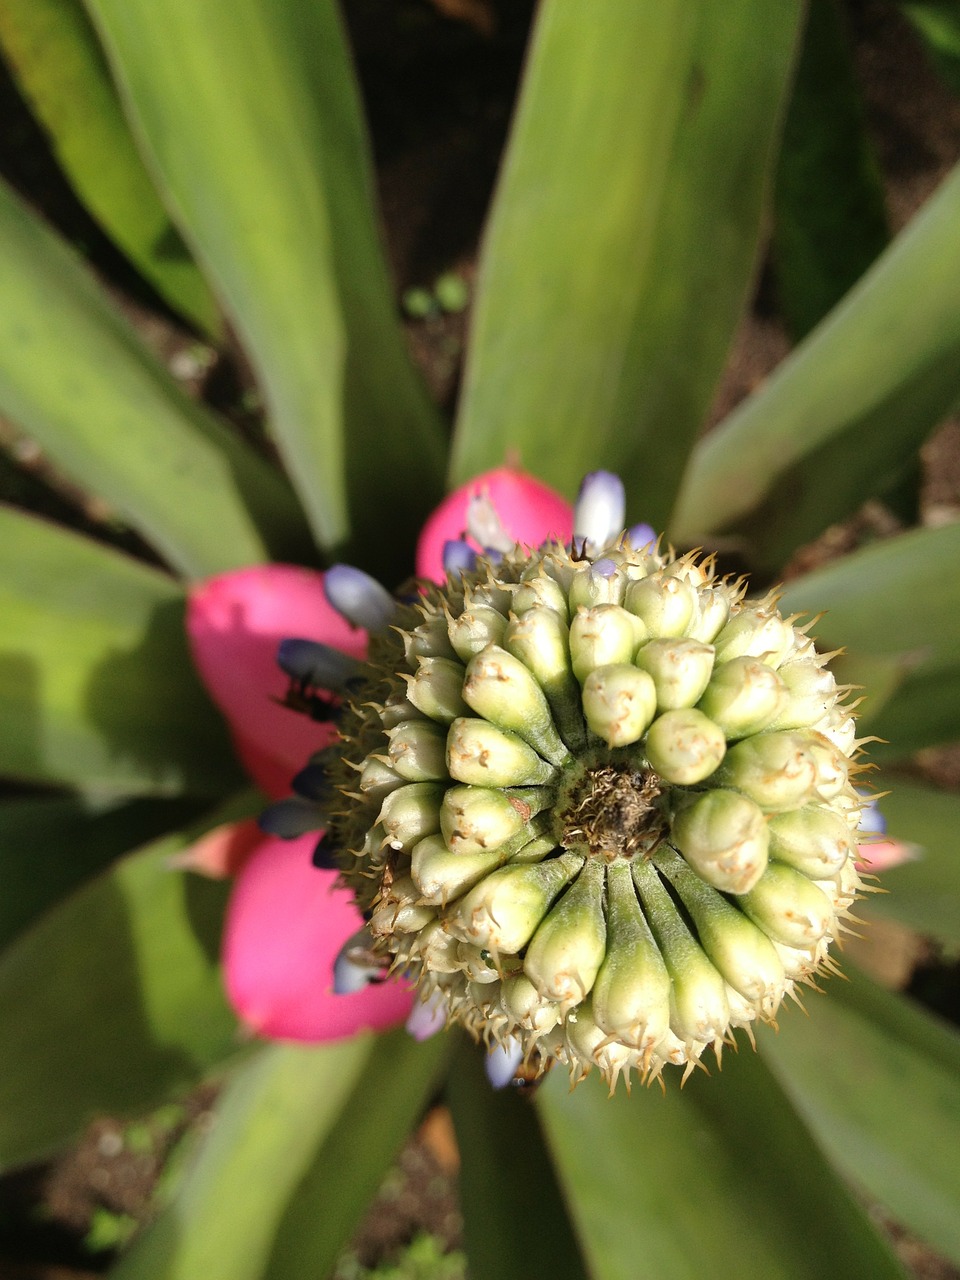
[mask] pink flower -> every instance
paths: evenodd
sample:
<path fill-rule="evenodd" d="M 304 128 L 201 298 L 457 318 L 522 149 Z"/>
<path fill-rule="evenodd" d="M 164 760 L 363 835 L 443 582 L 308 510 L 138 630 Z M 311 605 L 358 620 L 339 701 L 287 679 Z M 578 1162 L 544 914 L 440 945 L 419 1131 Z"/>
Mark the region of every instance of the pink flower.
<path fill-rule="evenodd" d="M 368 1028 L 377 1030 L 405 1019 L 414 995 L 395 979 L 342 996 L 332 993 L 333 963 L 343 944 L 363 924 L 348 892 L 335 888 L 336 874 L 310 865 L 317 832 L 288 841 L 265 835 L 251 823 L 239 823 L 209 833 L 178 859 L 179 864 L 208 874 L 236 876 L 225 925 L 224 962 L 227 992 L 243 1023 L 260 1035 L 283 1040 L 320 1041 L 344 1037 Z M 299 715 L 281 704 L 289 683 L 275 662 L 280 641 L 291 636 L 316 641 L 361 659 L 366 653 L 367 633 L 350 626 L 325 598 L 323 573 L 284 565 L 250 567 L 209 579 L 190 590 L 186 628 L 197 669 L 229 725 L 237 753 L 253 779 L 272 798 L 284 797 L 306 758 L 335 739 L 335 726 Z M 416 552 L 419 574 L 443 580 L 443 545 L 467 530 L 467 511 L 474 494 L 486 494 L 501 528 L 514 540 L 536 545 L 551 536 L 570 539 L 573 510 L 556 494 L 524 473 L 500 467 L 452 493 L 427 521 Z"/>

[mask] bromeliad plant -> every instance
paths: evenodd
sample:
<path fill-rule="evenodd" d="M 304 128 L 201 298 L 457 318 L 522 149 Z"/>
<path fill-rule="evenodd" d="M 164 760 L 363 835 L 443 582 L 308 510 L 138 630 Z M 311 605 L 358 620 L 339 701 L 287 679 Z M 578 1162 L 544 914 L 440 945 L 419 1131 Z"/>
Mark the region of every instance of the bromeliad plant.
<path fill-rule="evenodd" d="M 431 997 L 425 1009 L 581 1074 L 651 1078 L 726 1042 L 730 1026 L 768 1021 L 791 985 L 817 974 L 860 881 L 853 844 L 864 800 L 851 784 L 854 733 L 870 737 L 893 834 L 923 846 L 924 858 L 884 877 L 891 894 L 863 906 L 957 943 L 956 798 L 887 772 L 918 749 L 957 738 L 960 721 L 958 526 L 910 530 L 790 581 L 778 601 L 728 580 L 686 549 L 733 550 L 769 583 L 798 548 L 910 475 L 919 445 L 960 396 L 960 285 L 960 175 L 955 174 L 838 300 L 811 189 L 853 194 L 829 225 L 830 250 L 857 242 L 876 195 L 833 1 L 745 0 L 727 4 L 544 1 L 538 11 L 507 153 L 482 246 L 465 377 L 450 446 L 407 360 L 377 236 L 365 132 L 338 9 L 327 0 L 92 0 L 80 4 L 5 0 L 0 39 L 80 196 L 159 292 L 212 343 L 228 320 L 253 368 L 280 463 L 181 391 L 71 252 L 8 190 L 0 198 L 5 307 L 0 315 L 0 406 L 76 483 L 110 503 L 162 567 L 8 507 L 2 515 L 2 771 L 33 790 L 0 806 L 4 884 L 0 969 L 0 1158 L 9 1165 L 46 1155 L 99 1110 L 138 1111 L 214 1072 L 226 1078 L 217 1119 L 165 1208 L 119 1262 L 116 1275 L 276 1277 L 325 1274 L 429 1098 L 443 1093 L 457 1128 L 471 1276 L 622 1276 L 899 1275 L 898 1266 L 846 1184 L 958 1260 L 960 1044 L 956 1031 L 841 963 L 845 977 L 747 1048 L 664 1094 L 548 1075 L 532 1101 L 489 1090 L 478 1053 L 457 1035 L 351 1034 L 401 1018 L 413 997 L 394 982 L 334 996 L 329 966 L 362 918 L 310 857 L 333 859 L 370 919 L 337 968 L 341 987 L 394 960 Z M 795 327 L 825 317 L 761 389 L 698 441 L 755 268 L 773 186 L 778 280 Z M 623 475 L 629 507 L 664 536 L 626 532 L 605 501 L 580 505 L 576 531 L 564 503 L 508 470 L 488 479 L 488 502 L 459 486 L 426 524 L 420 588 L 409 586 L 417 534 L 443 490 L 514 460 L 567 497 L 597 467 Z M 286 843 L 242 825 L 264 804 L 237 763 L 276 801 L 313 752 L 285 808 L 309 832 Z M 283 1040 L 332 1040 L 324 1048 L 242 1038 L 217 969 L 229 885 L 182 866 L 237 871 L 225 932 L 228 987 L 248 1029 Z M 845 648 L 831 675 L 794 616 L 816 613 L 820 649 Z M 355 574 L 299 568 L 346 559 L 391 587 L 383 594 Z M 856 731 L 839 691 L 867 687 Z M 232 745 L 196 674 L 189 650 L 233 731 Z"/>

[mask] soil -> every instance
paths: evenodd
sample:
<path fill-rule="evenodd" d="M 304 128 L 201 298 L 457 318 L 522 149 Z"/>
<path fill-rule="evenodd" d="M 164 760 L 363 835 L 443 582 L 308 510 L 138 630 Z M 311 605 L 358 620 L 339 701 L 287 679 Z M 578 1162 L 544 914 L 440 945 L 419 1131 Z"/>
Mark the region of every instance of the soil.
<path fill-rule="evenodd" d="M 534 5 L 531 0 L 345 0 L 370 124 L 387 248 L 411 350 L 438 404 L 453 413 L 470 307 L 437 306 L 434 291 L 441 276 L 472 285 L 479 240 L 510 118 Z M 58 1161 L 0 1179 L 0 1280 L 79 1280 L 104 1273 L 127 1233 L 149 1217 L 157 1184 L 184 1134 L 208 1123 L 213 1093 L 204 1090 L 135 1126 L 103 1117 Z M 213 353 L 199 345 L 140 279 L 78 204 L 9 78 L 0 72 L 0 107 L 6 126 L 0 146 L 0 170 L 68 239 L 82 248 L 140 331 L 181 380 L 262 445 L 256 393 L 239 352 Z M 871 135 L 884 176 L 891 229 L 902 227 L 960 156 L 960 103 L 937 79 L 911 29 L 891 4 L 875 0 L 849 0 L 848 8 Z M 378 1263 L 420 1231 L 430 1231 L 451 1249 L 461 1242 L 456 1186 L 457 1155 L 448 1114 L 435 1108 L 402 1154 L 350 1250 L 351 1267 Z M 149 559 L 153 554 L 104 504 L 74 487 L 13 425 L 0 421 L 0 443 L 6 444 L 14 463 L 0 467 L 0 495 Z M 716 421 L 759 385 L 790 349 L 767 274 L 762 273 L 754 305 L 740 327 L 710 419 Z M 960 974 L 923 941 L 904 933 L 881 947 L 889 983 L 904 986 L 960 1022 Z M 944 424 L 922 451 L 922 521 L 931 525 L 960 518 L 960 420 Z M 795 573 L 902 527 L 895 514 L 873 502 L 852 520 L 829 530 L 793 561 Z M 960 1272 L 887 1221 L 883 1223 L 909 1272 L 926 1280 L 960 1280 Z M 959 749 L 928 754 L 919 765 L 938 786 L 960 786 Z"/>

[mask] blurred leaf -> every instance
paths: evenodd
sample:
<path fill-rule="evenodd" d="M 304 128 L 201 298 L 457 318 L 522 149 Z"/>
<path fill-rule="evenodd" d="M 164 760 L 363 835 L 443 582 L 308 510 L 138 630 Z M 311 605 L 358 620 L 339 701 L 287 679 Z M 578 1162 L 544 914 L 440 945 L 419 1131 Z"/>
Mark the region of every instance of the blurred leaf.
<path fill-rule="evenodd" d="M 922 37 L 937 69 L 945 83 L 955 92 L 960 93 L 960 3 L 956 0 L 901 0 L 900 8 Z"/>
<path fill-rule="evenodd" d="M 847 651 L 838 667 L 844 680 L 862 684 L 867 695 L 862 712 L 862 729 L 889 740 L 870 748 L 872 759 L 890 759 L 960 735 L 960 575 L 960 523 L 938 528 L 912 531 L 871 545 L 787 584 L 779 606 L 785 611 L 826 612 L 816 631 L 820 648 L 846 647 Z M 878 660 L 889 663 L 876 704 L 870 696 Z"/>
<path fill-rule="evenodd" d="M 588 1275 L 544 1141 L 532 1098 L 519 1095 L 515 1090 L 492 1090 L 483 1068 L 483 1053 L 461 1035 L 447 1083 L 447 1096 L 456 1130 L 461 1159 L 459 1182 L 470 1280 L 527 1280 L 532 1274 L 577 1280 Z M 534 1238 L 529 1223 L 536 1223 Z"/>
<path fill-rule="evenodd" d="M 841 298 L 886 246 L 888 236 L 883 190 L 878 167 L 865 130 L 865 114 L 852 63 L 846 13 L 837 0 L 812 0 L 789 108 L 784 127 L 775 186 L 775 217 L 773 245 L 778 301 L 795 339 L 804 336 Z"/>
<path fill-rule="evenodd" d="M 111 1273 L 112 1280 L 257 1280 L 261 1277 L 327 1275 L 420 1108 L 442 1055 L 443 1045 L 419 1046 L 399 1031 L 382 1039 L 367 1035 L 324 1046 L 274 1045 L 263 1047 L 235 1075 L 218 1104 L 214 1129 L 199 1147 L 171 1203 Z"/>
<path fill-rule="evenodd" d="M 596 1280 L 636 1280 L 640 1258 L 644 1274 L 663 1280 L 690 1280 L 707 1275 L 716 1280 L 820 1280 L 824 1277 L 902 1277 L 904 1273 L 819 1149 L 763 1062 L 744 1046 L 739 1054 L 725 1053 L 722 1073 L 696 1074 L 681 1092 L 674 1072 L 664 1095 L 640 1089 L 607 1100 L 604 1083 L 594 1076 L 568 1097 L 561 1072 L 554 1072 L 538 1095 L 539 1110 Z M 805 1020 L 796 1016 L 783 1019 L 809 1033 Z"/>
<path fill-rule="evenodd" d="M 919 845 L 919 859 L 882 872 L 881 883 L 887 893 L 870 896 L 859 908 L 866 917 L 879 916 L 899 921 L 923 933 L 960 947 L 960 795 L 947 793 L 885 773 L 877 782 L 881 790 L 889 789 L 880 806 L 886 819 L 890 838 Z"/>
<path fill-rule="evenodd" d="M 335 1124 L 327 1133 L 279 1221 L 263 1280 L 300 1280 L 305 1275 L 328 1276 L 356 1229 L 407 1135 L 422 1114 L 450 1048 L 450 1037 L 437 1036 L 420 1045 L 402 1029 L 378 1038 L 348 1100 L 341 1107 Z M 318 1207 L 329 1206 L 332 1170 L 336 1179 L 336 1212 L 318 1212 Z"/>
<path fill-rule="evenodd" d="M 773 571 L 794 549 L 896 482 L 929 432 L 960 398 L 960 274 L 943 269 L 960 255 L 960 171 L 958 167 L 848 296 L 771 376 L 765 385 L 704 439 L 692 456 L 669 529 L 671 538 L 685 546 L 719 534 L 741 537 L 759 564 Z"/>
<path fill-rule="evenodd" d="M 666 519 L 687 453 L 710 404 L 754 269 L 765 191 L 799 23 L 800 6 L 790 0 L 734 0 L 721 6 L 615 0 L 587 6 L 548 0 L 539 9 L 519 107 L 483 250 L 453 463 L 453 479 L 460 481 L 517 453 L 523 464 L 569 494 L 584 473 L 600 465 L 623 471 L 633 517 L 658 524 Z"/>
<path fill-rule="evenodd" d="M 829 995 L 808 999 L 809 1020 L 790 1016 L 782 1018 L 779 1034 L 761 1030 L 761 1050 L 833 1163 L 887 1208 L 896 1220 L 955 1261 L 960 1263 L 960 1034 L 901 997 L 888 993 L 845 965 L 850 981 L 830 983 Z M 851 1275 L 874 1275 L 867 1266 Z M 825 1274 L 846 1274 L 839 1265 Z"/>
<path fill-rule="evenodd" d="M 217 334 L 222 326 L 214 299 L 164 209 L 132 139 L 95 34 L 79 0 L 5 0 L 0 7 L 0 40 L 24 95 L 47 130 L 57 156 L 83 202 L 150 283 L 176 309 L 207 334 Z"/>
<path fill-rule="evenodd" d="M 73 253 L 0 183 L 0 243 L 4 267 L 4 305 L 0 313 L 0 408 L 30 434 L 75 481 L 109 501 L 173 565 L 197 577 L 267 559 L 269 547 L 276 556 L 310 546 L 293 494 L 279 475 L 226 427 L 189 398 L 144 347 Z"/>
<path fill-rule="evenodd" d="M 0 803 L 0 882 L 4 886 L 0 901 L 0 949 L 39 914 L 122 854 L 169 830 L 197 817 L 201 802 L 194 799 L 177 801 L 145 799 L 120 803 L 113 801 L 99 802 L 79 797 L 13 799 Z"/>
<path fill-rule="evenodd" d="M 39 782 L 59 782 L 116 793 L 221 793 L 242 782 L 223 724 L 204 693 L 189 656 L 183 624 L 184 601 L 180 587 L 165 574 L 99 544 L 9 508 L 0 508 L 0 615 L 3 619 L 0 659 L 0 773 Z"/>
<path fill-rule="evenodd" d="M 409 574 L 414 534 L 441 487 L 442 443 L 432 410 L 407 358 L 375 225 L 373 181 L 360 105 L 335 0 L 238 0 L 226 7 L 218 0 L 87 0 L 129 107 L 181 229 L 216 288 L 257 372 L 277 441 L 322 546 L 363 556 L 367 568 Z"/>
<path fill-rule="evenodd" d="M 95 1113 L 139 1113 L 197 1082 L 200 1076 L 238 1050 L 236 1021 L 222 994 L 218 964 L 220 923 L 229 885 L 171 871 L 169 857 L 214 824 L 251 813 L 257 798 L 249 792 L 200 825 L 164 839 L 124 859 L 48 911 L 0 956 L 0 1163 L 0 1168 L 37 1159 L 71 1140 Z"/>

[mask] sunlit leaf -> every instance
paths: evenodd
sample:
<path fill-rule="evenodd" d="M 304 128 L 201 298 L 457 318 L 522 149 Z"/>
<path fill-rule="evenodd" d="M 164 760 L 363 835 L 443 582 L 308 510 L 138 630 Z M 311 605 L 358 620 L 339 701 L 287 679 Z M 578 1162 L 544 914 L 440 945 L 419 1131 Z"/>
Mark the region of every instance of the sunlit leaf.
<path fill-rule="evenodd" d="M 95 1113 L 140 1113 L 187 1086 L 240 1049 L 236 1023 L 222 993 L 218 964 L 220 926 L 228 885 L 172 871 L 169 858 L 210 824 L 205 823 L 131 854 L 52 908 L 12 943 L 0 958 L 0 1167 L 36 1159 L 72 1139 Z M 250 814 L 257 801 L 248 794 L 209 822 Z"/>
<path fill-rule="evenodd" d="M 375 223 L 372 176 L 359 102 L 335 0 L 236 0 L 227 7 L 219 0 L 87 0 L 128 106 L 177 221 L 220 296 L 257 373 L 279 447 L 322 546 L 362 554 L 367 567 L 408 572 L 413 534 L 441 488 L 442 450 L 439 428 L 406 356 Z"/>
<path fill-rule="evenodd" d="M 192 575 L 210 574 L 268 558 L 308 551 L 309 540 L 291 490 L 270 465 L 178 387 L 166 369 L 149 353 L 76 256 L 4 186 L 0 183 L 0 250 L 3 260 L 4 305 L 0 311 L 0 408 L 42 446 L 70 478 L 107 501 L 174 566 Z"/>
<path fill-rule="evenodd" d="M 539 1109 L 595 1280 L 636 1280 L 640 1258 L 644 1274 L 663 1280 L 689 1280 L 708 1275 L 719 1280 L 744 1280 L 744 1276 L 797 1280 L 821 1280 L 825 1276 L 903 1277 L 902 1270 L 823 1155 L 761 1059 L 744 1046 L 738 1055 L 725 1053 L 722 1073 L 694 1076 L 681 1093 L 677 1078 L 671 1078 L 665 1096 L 640 1089 L 608 1099 L 602 1082 L 594 1077 L 569 1096 L 561 1071 L 554 1072 L 538 1096 Z M 809 1038 L 810 1029 L 799 1015 L 792 1019 Z"/>
<path fill-rule="evenodd" d="M 61 782 L 116 793 L 221 793 L 242 781 L 221 721 L 202 689 L 188 653 L 183 624 L 184 600 L 180 587 L 167 575 L 101 545 L 9 508 L 0 508 L 0 725 L 0 773 L 39 782 Z"/>
<path fill-rule="evenodd" d="M 775 571 L 793 550 L 898 481 L 924 439 L 960 398 L 960 275 L 942 268 L 960 255 L 960 171 L 956 170 L 849 294 L 770 377 L 766 384 L 705 438 L 693 454 L 669 528 L 672 539 L 693 544 L 720 533 L 738 539 L 758 564 Z"/>
<path fill-rule="evenodd" d="M 549 0 L 540 6 L 521 97 L 483 251 L 453 462 L 453 479 L 460 481 L 513 455 L 569 495 L 584 473 L 602 464 L 624 473 L 633 518 L 662 524 L 670 510 L 685 456 L 706 414 L 753 273 L 765 191 L 802 8 L 789 0 L 736 1 L 717 6 L 611 0 L 596 6 Z"/>
<path fill-rule="evenodd" d="M 960 1256 L 960 1033 L 905 1000 L 878 987 L 847 967 L 849 982 L 831 982 L 828 995 L 807 1000 L 810 1019 L 783 1017 L 779 1034 L 763 1033 L 760 1048 L 832 1161 L 850 1178 L 883 1204 L 896 1220 L 959 1263 Z M 874 1274 L 869 1266 L 849 1274 Z"/>
<path fill-rule="evenodd" d="M 217 334 L 221 323 L 213 297 L 162 205 L 134 144 L 95 34 L 79 0 L 5 0 L 0 7 L 0 41 L 22 91 L 49 134 L 56 155 L 84 203 L 118 245 L 166 300 L 204 332 Z"/>

